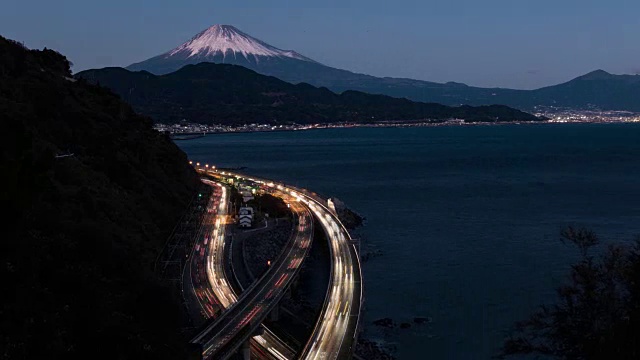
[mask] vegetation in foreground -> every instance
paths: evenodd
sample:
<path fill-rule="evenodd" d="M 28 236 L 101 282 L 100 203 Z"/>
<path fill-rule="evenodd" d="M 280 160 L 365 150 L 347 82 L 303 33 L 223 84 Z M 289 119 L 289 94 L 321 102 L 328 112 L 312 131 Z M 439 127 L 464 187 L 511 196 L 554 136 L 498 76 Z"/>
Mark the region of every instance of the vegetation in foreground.
<path fill-rule="evenodd" d="M 517 323 L 515 333 L 505 341 L 501 357 L 526 354 L 546 355 L 557 358 L 570 360 L 587 359 L 640 359 L 640 238 L 631 246 L 618 245 L 610 246 L 602 255 L 596 256 L 590 254 L 599 241 L 596 234 L 588 230 L 569 228 L 561 233 L 562 240 L 575 245 L 580 252 L 581 260 L 571 268 L 570 283 L 557 289 L 558 300 L 555 305 L 543 306 L 527 320 Z"/>
<path fill-rule="evenodd" d="M 28 50 L 18 43 L 0 37 L 0 115 L 3 127 L 0 168 L 2 173 L 1 202 L 5 208 L 5 225 L 0 254 L 2 264 L 0 275 L 4 280 L 0 323 L 2 359 L 64 358 L 145 359 L 173 359 L 181 357 L 184 339 L 178 334 L 184 320 L 181 307 L 169 290 L 156 282 L 152 273 L 154 260 L 197 187 L 198 177 L 187 164 L 186 156 L 165 136 L 151 129 L 151 119 L 136 115 L 132 109 L 108 90 L 71 78 L 69 60 L 53 50 Z"/>

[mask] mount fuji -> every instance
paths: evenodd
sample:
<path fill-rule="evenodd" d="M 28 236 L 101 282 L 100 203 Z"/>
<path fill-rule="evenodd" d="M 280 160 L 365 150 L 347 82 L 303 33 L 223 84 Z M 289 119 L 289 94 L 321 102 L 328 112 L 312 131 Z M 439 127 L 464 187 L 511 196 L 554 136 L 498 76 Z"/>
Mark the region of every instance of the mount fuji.
<path fill-rule="evenodd" d="M 297 78 L 296 74 L 312 69 L 325 67 L 325 66 L 292 50 L 284 50 L 277 48 L 251 36 L 230 25 L 214 25 L 197 34 L 187 42 L 165 53 L 141 62 L 130 65 L 126 69 L 134 71 L 145 70 L 158 75 L 166 74 L 177 70 L 186 65 L 204 62 L 239 65 L 266 75 L 276 76 L 290 82 L 300 82 L 305 80 Z"/>
<path fill-rule="evenodd" d="M 127 67 L 131 71 L 145 70 L 157 75 L 169 74 L 187 65 L 205 62 L 239 65 L 265 75 L 273 76 L 293 84 L 306 83 L 319 87 L 326 87 L 335 92 L 341 93 L 347 90 L 355 90 L 373 94 L 381 94 L 423 102 L 431 102 L 454 106 L 503 104 L 527 111 L 535 110 L 538 106 L 568 107 L 576 109 L 597 107 L 602 110 L 621 110 L 640 111 L 640 75 L 614 75 L 598 70 L 565 83 L 534 90 L 516 90 L 501 88 L 481 88 L 453 82 L 441 83 L 402 78 L 377 77 L 329 67 L 291 50 L 280 49 L 253 37 L 230 25 L 213 25 L 179 46 L 165 53 Z"/>

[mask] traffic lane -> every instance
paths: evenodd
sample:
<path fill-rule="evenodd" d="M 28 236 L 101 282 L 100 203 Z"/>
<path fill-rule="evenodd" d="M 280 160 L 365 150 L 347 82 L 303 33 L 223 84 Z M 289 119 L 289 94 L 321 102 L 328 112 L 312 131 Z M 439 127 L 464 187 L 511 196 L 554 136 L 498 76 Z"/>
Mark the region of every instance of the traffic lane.
<path fill-rule="evenodd" d="M 261 336 L 257 336 L 256 339 L 261 340 L 266 343 L 267 348 L 264 348 L 267 352 L 270 347 L 278 347 L 281 349 L 284 347 L 277 341 L 280 340 L 271 336 L 266 342 Z M 225 274 L 224 270 L 219 265 L 217 273 L 222 275 Z M 231 296 L 231 292 L 233 292 L 233 288 L 230 288 L 225 292 L 225 296 Z M 226 259 L 226 256 L 222 255 L 219 250 L 218 254 L 220 258 Z M 227 247 L 225 245 L 223 249 L 219 248 L 217 249 L 224 251 Z M 284 349 L 285 353 L 289 353 L 291 352 Z M 234 303 L 237 298 L 237 296 L 233 298 Z M 228 246 L 229 250 L 231 250 L 232 246 Z M 260 348 L 260 346 L 255 346 L 253 347 Z M 219 261 L 215 263 L 220 263 Z"/>
<path fill-rule="evenodd" d="M 354 263 L 357 268 L 351 273 L 358 274 L 358 280 L 360 283 L 358 291 L 356 292 L 355 286 L 347 292 L 352 294 L 353 301 L 351 302 L 358 304 L 357 311 L 358 309 L 358 314 L 355 320 L 347 321 L 347 323 L 354 323 L 357 325 L 359 316 L 359 306 L 362 294 L 359 259 L 357 257 L 357 253 L 353 247 L 353 254 L 350 256 L 355 259 Z M 336 325 L 335 328 L 327 323 L 324 331 L 328 330 L 330 332 L 337 331 L 341 333 L 344 323 L 337 323 L 333 317 L 335 309 L 335 303 L 325 315 L 325 320 L 330 321 L 332 325 Z M 308 194 L 309 192 L 303 189 L 295 189 L 298 193 L 306 197 L 309 203 L 314 202 L 314 201 L 328 211 L 322 203 L 324 200 L 319 200 L 314 196 L 312 199 Z M 271 188 L 275 187 L 279 189 L 284 189 L 285 187 L 279 184 L 277 185 L 267 180 L 256 180 L 250 177 L 249 180 L 264 184 Z M 335 347 L 337 342 L 332 339 L 321 344 L 321 348 L 328 349 Z M 345 258 L 345 262 L 349 268 L 353 268 L 354 264 L 348 264 L 348 262 Z M 349 338 L 355 338 L 355 329 L 357 326 L 353 327 L 353 335 Z M 229 175 L 233 175 L 243 177 L 242 175 L 233 174 L 229 173 Z M 349 239 L 348 233 L 346 233 L 345 239 Z M 332 256 L 332 261 L 334 260 L 334 256 Z M 225 175 L 224 171 L 221 175 Z M 349 281 L 353 282 L 353 278 Z M 339 343 L 342 344 L 342 339 Z M 334 295 L 344 297 L 346 296 Z M 351 253 L 351 250 L 347 251 Z M 346 337 L 346 333 L 343 338 Z"/>
<path fill-rule="evenodd" d="M 291 276 L 285 272 L 294 270 L 287 267 L 290 262 L 280 260 L 277 264 L 277 269 L 269 276 L 265 286 L 259 287 L 256 295 L 247 295 L 246 302 L 242 300 L 230 309 L 225 315 L 226 318 L 231 317 L 228 323 L 219 330 L 215 329 L 225 322 L 216 323 L 209 333 L 221 333 L 229 334 L 215 341 L 218 336 L 215 336 L 206 344 L 208 352 L 214 351 L 222 347 L 222 343 L 228 341 L 231 337 L 228 331 L 237 332 L 259 314 L 263 318 L 266 314 L 266 309 L 272 307 L 272 302 L 267 302 L 265 298 L 266 295 L 276 298 L 276 294 L 280 294 L 284 288 L 284 284 L 290 282 Z M 306 252 L 307 247 L 301 246 L 295 246 L 311 234 L 309 223 L 310 223 L 308 213 L 300 222 L 298 226 L 298 233 L 289 250 L 288 254 L 284 259 L 291 258 L 295 251 Z M 248 308 L 260 298 L 262 298 L 254 310 Z M 279 290 L 274 294 L 271 291 L 274 287 Z M 243 318 L 239 317 L 248 311 L 249 313 Z M 268 306 L 262 307 L 266 302 Z M 278 280 L 274 279 L 279 275 Z M 302 210 L 303 206 L 298 208 Z"/>
<path fill-rule="evenodd" d="M 205 247 L 210 229 L 217 212 L 216 205 L 219 203 L 222 193 L 219 186 L 214 186 L 207 184 L 213 188 L 206 209 L 201 228 L 200 228 L 196 237 L 197 240 L 189 256 L 188 263 L 183 272 L 182 277 L 183 284 L 189 284 L 185 293 L 183 289 L 183 295 L 194 320 L 200 322 L 211 316 L 215 311 L 213 308 L 216 302 L 211 303 L 211 298 L 210 294 L 205 287 L 202 271 L 200 264 L 204 261 L 202 251 Z"/>
<path fill-rule="evenodd" d="M 252 338 L 251 345 L 252 350 L 257 357 L 261 358 L 281 360 L 286 359 L 291 359 L 295 358 L 295 351 L 269 330 L 266 326 L 262 325 L 263 330 L 263 334 Z M 253 280 L 246 272 L 241 248 L 245 237 L 243 233 L 234 235 L 232 240 L 233 244 L 227 253 L 231 253 L 231 259 L 227 273 L 232 273 L 235 281 L 232 281 L 232 288 L 237 294 L 241 293 L 252 284 Z"/>
<path fill-rule="evenodd" d="M 328 236 L 330 245 L 332 260 L 332 286 L 328 298 L 328 302 L 320 319 L 313 335 L 310 339 L 306 357 L 311 359 L 320 358 L 337 358 L 345 336 L 346 338 L 352 303 L 355 294 L 353 287 L 353 266 L 350 252 L 348 248 L 348 234 L 343 232 L 341 228 L 331 214 L 322 206 L 315 205 L 310 207 L 320 221 Z"/>
<path fill-rule="evenodd" d="M 309 242 L 307 239 L 307 244 Z M 295 209 L 295 208 L 294 207 L 294 209 Z"/>
<path fill-rule="evenodd" d="M 345 294 L 336 290 L 330 295 L 333 299 L 329 304 L 323 323 L 317 334 L 321 339 L 327 331 L 329 333 L 325 335 L 330 335 L 328 340 L 322 342 L 318 345 L 314 344 L 314 351 L 316 348 L 318 352 L 335 350 L 335 348 L 340 346 L 343 336 L 338 336 L 339 340 L 335 339 L 334 331 L 338 333 L 338 335 L 344 333 L 344 326 L 345 321 L 337 321 L 334 316 L 339 316 L 337 308 L 341 302 L 336 298 L 349 298 L 350 291 L 347 289 Z M 340 250 L 334 235 L 332 238 L 331 242 L 334 255 L 332 255 L 332 259 L 337 254 L 341 253 L 344 254 L 344 250 Z M 342 275 L 337 275 L 339 274 L 334 265 L 333 272 L 336 274 L 337 282 L 341 284 Z M 331 227 L 326 225 L 326 217 L 324 216 L 320 216 L 324 222 L 324 226 L 327 230 Z M 349 269 L 352 266 L 346 258 L 344 262 Z M 345 313 L 349 303 L 346 299 L 345 304 Z M 273 188 L 273 183 L 268 185 Z M 276 188 L 281 189 L 280 184 Z M 330 215 L 325 216 L 330 219 Z M 319 214 L 324 215 L 324 213 Z"/>
<path fill-rule="evenodd" d="M 224 239 L 223 235 L 225 230 L 219 221 L 216 225 L 221 227 L 214 232 L 207 231 L 208 234 L 211 234 L 212 242 L 210 246 L 205 247 L 207 251 L 207 256 L 211 255 L 212 262 L 217 258 L 224 259 L 220 253 L 223 249 Z M 213 283 L 219 283 L 213 288 L 217 288 L 219 293 L 219 298 L 229 298 L 227 305 L 235 301 L 236 297 L 232 296 L 230 289 L 227 288 L 223 278 L 224 273 L 219 267 L 215 266 L 211 268 L 216 274 Z M 218 209 L 217 206 L 220 205 L 220 214 L 224 216 L 226 212 L 225 201 L 228 206 L 228 201 L 216 199 L 213 204 L 208 207 L 207 211 L 211 213 Z M 271 347 L 283 350 L 282 353 L 293 353 L 289 350 L 275 337 L 269 338 Z M 222 186 L 207 180 L 210 186 L 214 186 L 217 194 L 221 194 Z M 212 285 L 210 284 L 206 292 L 206 296 L 209 297 L 211 293 Z M 210 314 L 214 312 L 207 303 L 203 303 L 204 307 L 209 309 Z M 259 335 L 256 339 L 262 339 Z M 209 254 L 210 250 L 214 254 Z M 271 352 L 279 353 L 275 350 Z M 205 246 L 207 241 L 205 237 Z M 221 304 L 217 300 L 216 303 Z"/>
<path fill-rule="evenodd" d="M 344 338 L 344 342 L 339 353 L 338 358 L 342 358 L 350 356 L 353 354 L 357 340 L 357 333 L 361 308 L 361 302 L 354 300 L 349 313 L 350 318 L 347 324 L 346 334 L 353 334 L 352 336 Z M 360 301 L 362 297 L 362 282 L 360 268 L 356 270 L 355 265 L 352 274 L 354 279 L 353 284 L 354 288 L 353 293 L 357 295 Z M 354 245 L 350 243 L 349 250 L 353 257 L 357 257 L 358 255 Z"/>
<path fill-rule="evenodd" d="M 282 293 L 284 289 L 284 284 L 290 280 L 290 272 L 294 270 L 288 268 L 288 262 L 284 261 L 278 263 L 278 269 L 269 278 L 266 284 L 258 289 L 257 294 L 254 295 L 245 302 L 242 302 L 232 308 L 232 312 L 227 316 L 232 316 L 228 323 L 218 331 L 225 333 L 238 331 L 258 314 L 265 315 L 266 309 L 273 305 L 273 300 L 266 301 L 270 299 L 276 299 L 276 295 Z M 221 345 L 217 342 L 213 344 L 208 344 L 214 351 Z M 289 251 L 290 255 L 295 250 L 300 248 L 293 245 Z M 299 234 L 298 239 L 302 238 L 309 233 L 308 227 L 306 233 Z M 226 336 L 221 339 L 223 342 L 229 340 Z M 215 326 L 211 331 L 216 331 Z M 244 317 L 240 315 L 247 313 Z M 273 289 L 277 289 L 274 293 Z M 254 304 L 258 305 L 252 306 Z"/>

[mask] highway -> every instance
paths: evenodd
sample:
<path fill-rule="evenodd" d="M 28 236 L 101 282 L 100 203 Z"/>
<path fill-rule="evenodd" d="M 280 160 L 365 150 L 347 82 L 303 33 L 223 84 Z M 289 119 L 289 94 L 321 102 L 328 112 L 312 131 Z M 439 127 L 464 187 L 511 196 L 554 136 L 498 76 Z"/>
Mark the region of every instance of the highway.
<path fill-rule="evenodd" d="M 222 265 L 226 238 L 225 233 L 225 228 L 228 221 L 229 193 L 227 187 L 203 178 L 204 183 L 212 187 L 212 195 L 208 203 L 202 227 L 198 237 L 200 241 L 195 244 L 190 256 L 190 260 L 183 276 L 183 283 L 186 289 L 185 298 L 192 311 L 197 308 L 202 318 L 207 319 L 213 318 L 237 301 L 237 295 L 229 285 L 229 280 Z M 294 358 L 295 353 L 271 331 L 263 326 L 263 334 L 255 336 L 251 339 L 251 349 L 260 358 L 282 360 Z"/>
<path fill-rule="evenodd" d="M 362 292 L 360 266 L 357 252 L 348 232 L 330 210 L 310 197 L 306 197 L 310 208 L 322 225 L 330 245 L 331 266 L 330 283 L 323 308 L 313 332 L 299 359 L 343 359 L 350 358 L 353 354 L 357 338 L 358 324 L 362 298 Z"/>
<path fill-rule="evenodd" d="M 363 296 L 361 268 L 357 251 L 346 229 L 331 210 L 325 205 L 325 201 L 305 190 L 243 175 L 226 171 L 208 170 L 212 174 L 238 177 L 259 183 L 289 194 L 309 207 L 322 226 L 328 239 L 331 259 L 330 282 L 322 309 L 311 337 L 305 346 L 299 358 L 304 359 L 350 359 L 354 351 L 358 333 L 360 314 Z"/>
<path fill-rule="evenodd" d="M 207 319 L 213 317 L 220 311 L 224 309 L 223 303 L 218 299 L 214 291 L 214 287 L 209 282 L 206 266 L 208 256 L 215 256 L 215 248 L 212 243 L 217 240 L 219 232 L 224 232 L 224 226 L 221 220 L 225 217 L 226 204 L 228 197 L 226 188 L 210 182 L 204 182 L 212 187 L 212 195 L 208 202 L 201 229 L 197 236 L 196 241 L 191 252 L 190 258 L 183 275 L 183 290 L 188 306 L 192 312 L 198 309 L 202 318 Z"/>
<path fill-rule="evenodd" d="M 276 195 L 289 200 L 290 207 L 297 216 L 296 230 L 291 238 L 285 251 L 264 275 L 241 294 L 239 299 L 231 288 L 224 271 L 224 246 L 225 238 L 223 217 L 218 216 L 204 254 L 206 254 L 206 273 L 210 288 L 221 308 L 226 310 L 219 315 L 217 319 L 191 341 L 202 345 L 203 358 L 227 358 L 254 332 L 268 314 L 276 305 L 298 272 L 311 244 L 313 231 L 313 222 L 309 210 L 302 204 L 294 201 L 292 197 L 284 192 Z M 268 358 L 275 358 L 281 360 L 291 358 L 277 337 L 265 329 L 264 334 L 253 337 L 252 349 Z M 228 202 L 226 194 L 220 202 L 218 212 L 224 214 Z M 209 300 L 204 290 L 201 300 Z"/>

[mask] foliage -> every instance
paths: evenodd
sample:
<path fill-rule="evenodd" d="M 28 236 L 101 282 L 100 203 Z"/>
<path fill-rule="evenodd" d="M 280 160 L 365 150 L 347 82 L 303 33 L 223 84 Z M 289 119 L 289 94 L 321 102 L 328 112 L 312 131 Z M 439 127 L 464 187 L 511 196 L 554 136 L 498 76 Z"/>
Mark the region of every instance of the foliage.
<path fill-rule="evenodd" d="M 180 305 L 163 285 L 156 282 L 151 274 L 154 260 L 198 185 L 197 176 L 187 164 L 186 156 L 166 136 L 152 130 L 150 119 L 139 116 L 110 91 L 71 77 L 69 60 L 53 50 L 29 50 L 20 44 L 0 37 L 0 112 L 4 133 L 1 149 L 2 184 L 0 198 L 5 210 L 5 225 L 0 251 L 3 285 L 1 333 L 2 359 L 64 358 L 74 357 L 116 359 L 133 358 L 169 359 L 181 356 L 183 340 L 178 334 L 183 321 Z"/>
<path fill-rule="evenodd" d="M 286 217 L 291 215 L 291 210 L 288 208 L 286 203 L 280 198 L 267 193 L 256 195 L 254 199 L 249 201 L 249 205 L 259 210 L 260 212 L 269 214 L 270 218 L 277 218 Z"/>
<path fill-rule="evenodd" d="M 109 68 L 83 71 L 75 76 L 111 88 L 137 110 L 151 117 L 157 122 L 174 123 L 184 119 L 194 122 L 209 124 L 226 124 L 235 125 L 251 123 L 269 123 L 274 125 L 292 123 L 305 124 L 346 122 L 369 123 L 384 121 L 426 120 L 436 122 L 456 118 L 471 122 L 532 121 L 540 120 L 532 115 L 504 106 L 497 105 L 476 107 L 467 106 L 451 107 L 438 104 L 414 102 L 406 99 L 352 91 L 336 94 L 325 88 L 317 88 L 305 83 L 294 85 L 269 76 L 265 76 L 240 66 L 224 64 L 202 63 L 195 65 L 188 65 L 177 71 L 166 75 L 157 76 L 145 71 L 133 72 L 120 68 Z"/>
<path fill-rule="evenodd" d="M 565 359 L 640 359 L 640 239 L 633 247 L 623 246 L 611 246 L 602 254 L 596 257 L 590 254 L 593 247 L 598 244 L 598 237 L 590 230 L 569 228 L 561 233 L 562 241 L 571 243 L 579 249 L 582 259 L 571 268 L 570 277 L 571 282 L 557 289 L 558 300 L 555 305 L 543 306 L 528 319 L 516 324 L 516 333 L 506 340 L 501 357 L 520 354 L 540 354 Z"/>

